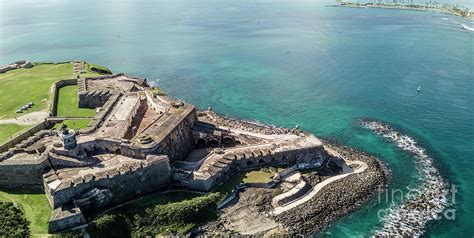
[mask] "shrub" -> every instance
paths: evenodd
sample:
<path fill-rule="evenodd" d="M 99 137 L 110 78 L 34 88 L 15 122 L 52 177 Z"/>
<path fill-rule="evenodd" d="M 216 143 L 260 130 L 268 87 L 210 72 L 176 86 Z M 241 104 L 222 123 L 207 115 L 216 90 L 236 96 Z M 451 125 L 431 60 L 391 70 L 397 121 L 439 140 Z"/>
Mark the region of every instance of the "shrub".
<path fill-rule="evenodd" d="M 26 219 L 22 211 L 13 203 L 9 202 L 0 201 L 0 237 L 28 237 L 30 234 L 29 227 L 29 223 Z"/>
<path fill-rule="evenodd" d="M 283 190 L 281 188 L 277 188 L 273 190 L 272 195 L 274 197 L 283 193 Z"/>
<path fill-rule="evenodd" d="M 135 215 L 134 224 L 135 229 L 133 235 L 134 237 L 153 236 L 160 234 L 178 233 L 183 234 L 192 230 L 197 224 L 213 219 L 217 218 L 216 209 L 217 204 L 221 197 L 221 195 L 217 193 L 213 193 L 208 195 L 198 197 L 188 200 L 161 205 L 157 205 L 151 209 L 147 209 L 143 216 Z"/>
<path fill-rule="evenodd" d="M 258 206 L 264 205 L 263 204 L 265 199 L 264 196 L 260 195 L 259 194 L 255 201 L 255 205 Z"/>
<path fill-rule="evenodd" d="M 119 214 L 107 214 L 98 218 L 89 226 L 88 231 L 91 236 L 95 238 L 110 237 L 114 237 L 118 238 L 123 237 L 131 237 L 131 223 L 129 219 L 125 215 Z"/>
<path fill-rule="evenodd" d="M 53 235 L 52 237 L 55 238 L 82 238 L 83 236 L 82 232 L 78 231 L 67 231 L 65 232 L 61 232 Z"/>

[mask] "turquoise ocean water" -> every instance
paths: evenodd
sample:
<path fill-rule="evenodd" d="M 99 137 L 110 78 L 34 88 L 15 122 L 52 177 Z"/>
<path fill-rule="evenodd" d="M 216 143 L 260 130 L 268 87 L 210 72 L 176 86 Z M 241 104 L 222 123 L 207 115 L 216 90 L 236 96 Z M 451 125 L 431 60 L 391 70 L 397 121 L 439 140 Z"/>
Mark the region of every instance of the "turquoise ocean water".
<path fill-rule="evenodd" d="M 376 9 L 347 9 L 324 6 L 331 2 L 289 1 L 195 1 L 191 0 L 122 2 L 118 1 L 0 1 L 0 65 L 17 60 L 54 61 L 82 59 L 108 66 L 114 71 L 145 77 L 161 86 L 169 95 L 183 99 L 202 108 L 212 107 L 217 112 L 236 117 L 289 127 L 299 124 L 304 130 L 366 151 L 386 161 L 394 175 L 388 189 L 406 190 L 417 185 L 417 174 L 413 157 L 360 126 L 357 119 L 368 117 L 386 122 L 416 139 L 430 154 L 445 180 L 459 189 L 455 202 L 449 207 L 456 210 L 455 220 L 443 219 L 429 223 L 426 235 L 432 237 L 472 237 L 474 233 L 474 182 L 472 178 L 474 164 L 474 33 L 461 28 L 460 24 L 474 25 L 473 21 L 453 16 L 422 12 Z M 392 205 L 376 197 L 365 206 L 329 227 L 321 236 L 368 236 L 383 225 L 376 212 Z M 423 88 L 420 94 L 415 91 L 419 85 Z"/>

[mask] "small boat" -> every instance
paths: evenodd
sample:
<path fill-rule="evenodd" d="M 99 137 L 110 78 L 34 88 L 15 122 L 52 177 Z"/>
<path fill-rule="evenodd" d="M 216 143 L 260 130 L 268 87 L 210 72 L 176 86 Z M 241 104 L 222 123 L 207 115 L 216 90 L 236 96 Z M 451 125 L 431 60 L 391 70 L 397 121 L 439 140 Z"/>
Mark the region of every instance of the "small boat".
<path fill-rule="evenodd" d="M 419 94 L 421 91 L 421 86 L 418 86 L 417 91 Z"/>

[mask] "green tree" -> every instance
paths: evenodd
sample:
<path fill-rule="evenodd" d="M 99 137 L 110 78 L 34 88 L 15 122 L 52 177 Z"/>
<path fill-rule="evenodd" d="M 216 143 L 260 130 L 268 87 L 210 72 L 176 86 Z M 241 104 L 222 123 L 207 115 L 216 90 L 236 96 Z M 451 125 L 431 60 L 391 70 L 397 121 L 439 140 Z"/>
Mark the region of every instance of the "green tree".
<path fill-rule="evenodd" d="M 89 226 L 88 231 L 91 236 L 95 238 L 112 237 L 118 238 L 125 237 L 131 237 L 131 223 L 129 219 L 125 215 L 121 214 L 107 214 L 102 216 L 97 219 Z"/>
<path fill-rule="evenodd" d="M 9 202 L 0 201 L 0 237 L 28 237 L 30 234 L 29 227 L 29 223 L 26 219 L 21 209 L 14 204 Z"/>

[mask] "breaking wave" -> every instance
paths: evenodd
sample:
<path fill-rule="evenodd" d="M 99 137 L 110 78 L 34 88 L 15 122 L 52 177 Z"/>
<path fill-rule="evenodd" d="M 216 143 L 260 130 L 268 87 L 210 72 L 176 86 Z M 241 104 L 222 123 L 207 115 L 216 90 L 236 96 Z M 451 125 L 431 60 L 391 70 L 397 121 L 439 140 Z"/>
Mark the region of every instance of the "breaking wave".
<path fill-rule="evenodd" d="M 441 212 L 447 207 L 447 198 L 448 190 L 447 185 L 444 181 L 439 172 L 433 165 L 433 159 L 429 157 L 424 149 L 418 145 L 414 139 L 397 131 L 388 125 L 381 122 L 368 120 L 361 120 L 361 124 L 375 133 L 385 138 L 394 143 L 401 149 L 414 154 L 416 168 L 419 172 L 420 176 L 420 181 L 413 196 L 408 197 L 404 202 L 389 209 L 387 214 L 383 219 L 383 227 L 376 231 L 375 236 L 398 236 L 407 237 L 419 236 L 424 233 L 426 225 L 429 221 L 440 218 Z"/>

